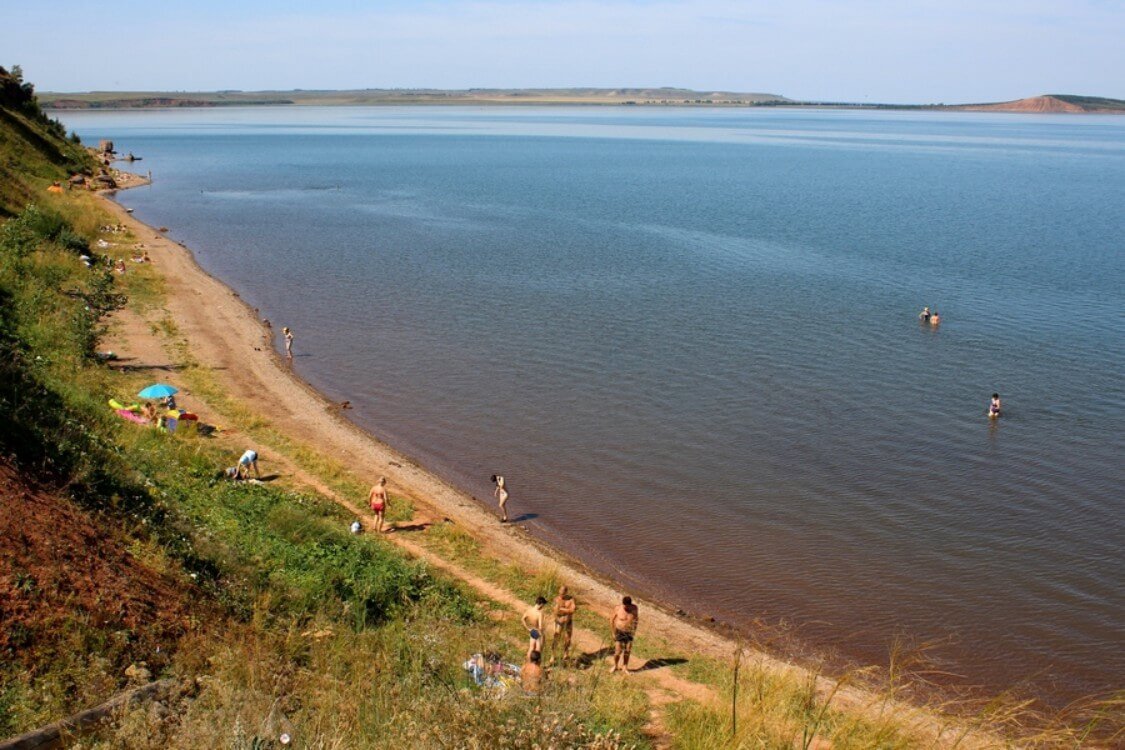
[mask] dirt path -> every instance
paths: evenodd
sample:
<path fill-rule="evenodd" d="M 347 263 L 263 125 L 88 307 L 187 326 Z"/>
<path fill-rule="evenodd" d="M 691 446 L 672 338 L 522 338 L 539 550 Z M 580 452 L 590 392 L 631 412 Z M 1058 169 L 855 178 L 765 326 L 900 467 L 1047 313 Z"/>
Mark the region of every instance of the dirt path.
<path fill-rule="evenodd" d="M 160 379 L 183 388 L 182 406 L 196 412 L 203 420 L 223 425 L 225 416 L 191 392 L 177 376 L 178 360 L 157 325 L 165 315 L 172 317 L 194 360 L 215 374 L 230 397 L 268 417 L 270 426 L 301 444 L 314 447 L 351 467 L 363 467 L 359 479 L 369 482 L 385 474 L 395 495 L 407 497 L 417 510 L 416 520 L 445 519 L 465 530 L 483 545 L 483 553 L 530 571 L 556 568 L 586 608 L 606 618 L 620 599 L 621 589 L 590 573 L 580 563 L 536 541 L 515 524 L 503 526 L 473 498 L 430 473 L 414 461 L 382 443 L 343 418 L 343 412 L 293 375 L 273 347 L 273 333 L 236 294 L 197 266 L 189 251 L 131 216 L 118 204 L 106 199 L 105 206 L 145 244 L 159 273 L 168 281 L 163 307 L 141 315 L 129 309 L 116 315 L 107 345 L 122 357 L 120 365 L 160 373 Z M 728 660 L 737 648 L 736 642 L 666 611 L 656 603 L 637 600 L 643 612 L 642 630 L 685 652 Z M 623 679 L 643 679 L 654 711 L 648 727 L 659 747 L 671 744 L 662 719 L 662 708 L 678 698 L 707 703 L 719 699 L 711 688 L 682 679 L 668 670 L 642 661 L 635 663 L 636 674 Z M 526 604 L 510 592 L 439 556 L 398 532 L 386 537 L 415 556 L 461 580 L 485 596 L 520 613 Z M 280 453 L 267 447 L 258 451 L 280 471 L 328 496 L 362 518 L 369 515 Z M 896 703 L 892 709 L 905 715 L 902 723 L 924 728 L 936 737 L 949 726 L 932 713 Z M 834 693 L 838 708 L 866 711 L 874 704 L 872 694 L 847 687 Z M 761 652 L 752 652 L 745 657 L 770 670 L 808 677 L 807 671 Z M 600 653 L 609 637 L 576 627 L 574 644 L 588 653 Z M 833 692 L 833 682 L 819 677 L 818 687 L 825 696 Z M 225 435 L 234 451 L 255 447 Z M 995 746 L 991 737 L 988 742 L 962 741 L 961 747 Z"/>
<path fill-rule="evenodd" d="M 156 320 L 143 317 L 133 310 L 126 309 L 115 315 L 106 344 L 118 354 L 116 368 L 157 373 L 164 379 L 175 380 L 174 374 L 180 367 L 176 356 L 169 351 L 168 340 L 157 332 Z M 662 668 L 664 662 L 635 658 L 630 666 L 635 670 L 631 676 L 652 684 L 646 688 L 651 709 L 646 732 L 657 748 L 668 748 L 673 745 L 663 717 L 663 708 L 676 700 L 689 699 L 705 702 L 718 701 L 718 696 L 708 687 L 682 679 Z M 508 608 L 508 616 L 519 616 L 527 604 L 509 590 L 443 558 L 408 538 L 408 532 L 386 533 L 383 538 L 405 550 L 412 556 L 464 582 L 479 594 Z M 374 526 L 375 516 L 366 509 L 345 498 L 289 458 L 263 446 L 248 444 L 235 434 L 227 433 L 217 438 L 231 447 L 232 454 L 251 446 L 268 458 L 270 469 L 334 501 L 362 520 L 368 529 Z M 608 661 L 609 640 L 607 634 L 601 636 L 587 629 L 575 627 L 573 643 L 581 658 Z M 222 424 L 226 418 L 203 400 L 191 399 L 191 408 L 204 422 Z"/>

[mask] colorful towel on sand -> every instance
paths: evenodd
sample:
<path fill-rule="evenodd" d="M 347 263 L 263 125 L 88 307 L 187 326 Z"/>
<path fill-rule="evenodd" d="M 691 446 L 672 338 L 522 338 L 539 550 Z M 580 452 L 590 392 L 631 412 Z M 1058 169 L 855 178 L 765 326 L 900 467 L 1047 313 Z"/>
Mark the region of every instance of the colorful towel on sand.
<path fill-rule="evenodd" d="M 148 420 L 144 417 L 136 412 L 125 409 L 116 409 L 115 412 L 122 418 L 138 424 L 148 424 Z"/>

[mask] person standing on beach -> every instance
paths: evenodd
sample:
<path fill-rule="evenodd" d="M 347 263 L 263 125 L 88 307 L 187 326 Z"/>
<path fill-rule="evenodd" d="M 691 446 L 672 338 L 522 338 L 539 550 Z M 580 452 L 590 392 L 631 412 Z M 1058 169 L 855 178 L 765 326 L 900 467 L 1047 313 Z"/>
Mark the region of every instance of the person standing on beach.
<path fill-rule="evenodd" d="M 294 337 L 289 327 L 283 327 L 283 332 L 285 347 L 288 360 L 293 360 L 293 355 L 292 348 Z"/>
<path fill-rule="evenodd" d="M 506 506 L 509 496 L 506 486 L 505 478 L 501 475 L 493 474 L 490 480 L 497 485 L 493 495 L 498 499 L 498 504 L 502 514 L 501 522 L 505 523 L 509 520 L 506 510 Z"/>
<path fill-rule="evenodd" d="M 528 608 L 521 617 L 521 622 L 529 633 L 528 659 L 533 652 L 542 652 L 543 640 L 542 634 L 543 626 L 543 610 L 548 601 L 543 597 L 538 596 L 534 605 Z"/>
<path fill-rule="evenodd" d="M 639 611 L 630 596 L 624 596 L 621 603 L 614 611 L 610 619 L 611 631 L 615 645 L 614 662 L 610 672 L 613 673 L 617 671 L 620 663 L 623 674 L 629 674 L 628 664 L 635 635 L 639 620 Z"/>
<path fill-rule="evenodd" d="M 369 493 L 368 500 L 371 510 L 376 516 L 376 525 L 375 529 L 376 533 L 382 533 L 386 508 L 388 503 L 388 495 L 386 489 L 386 477 L 380 477 Z"/>
<path fill-rule="evenodd" d="M 550 663 L 554 664 L 556 649 L 561 639 L 563 654 L 563 664 L 565 665 L 568 659 L 572 641 L 573 625 L 573 618 L 576 611 L 576 600 L 569 594 L 567 585 L 561 585 L 557 596 L 554 601 L 554 629 L 551 641 L 551 658 Z"/>

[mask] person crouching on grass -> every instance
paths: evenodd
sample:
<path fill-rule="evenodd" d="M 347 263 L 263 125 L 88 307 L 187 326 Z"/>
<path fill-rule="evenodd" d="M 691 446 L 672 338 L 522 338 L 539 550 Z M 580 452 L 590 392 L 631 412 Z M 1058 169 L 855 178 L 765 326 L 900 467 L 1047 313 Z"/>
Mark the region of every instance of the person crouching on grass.
<path fill-rule="evenodd" d="M 528 654 L 526 663 L 521 668 L 520 675 L 521 685 L 526 695 L 538 695 L 541 691 L 543 686 L 542 683 L 546 678 L 547 674 L 541 666 L 541 653 L 538 651 L 532 651 Z"/>
<path fill-rule="evenodd" d="M 237 479 L 249 479 L 250 469 L 252 467 L 256 478 L 260 479 L 260 472 L 258 466 L 258 455 L 256 451 L 248 448 L 240 458 L 237 465 Z"/>

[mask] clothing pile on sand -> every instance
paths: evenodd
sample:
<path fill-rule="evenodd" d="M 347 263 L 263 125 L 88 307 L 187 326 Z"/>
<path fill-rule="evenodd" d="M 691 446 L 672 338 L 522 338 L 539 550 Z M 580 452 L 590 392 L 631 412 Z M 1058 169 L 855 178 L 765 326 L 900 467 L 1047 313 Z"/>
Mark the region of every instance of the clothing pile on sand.
<path fill-rule="evenodd" d="M 501 656 L 493 651 L 486 654 L 476 653 L 463 663 L 463 668 L 468 672 L 477 686 L 503 694 L 511 687 L 518 687 L 521 670 L 521 666 L 503 662 Z"/>

